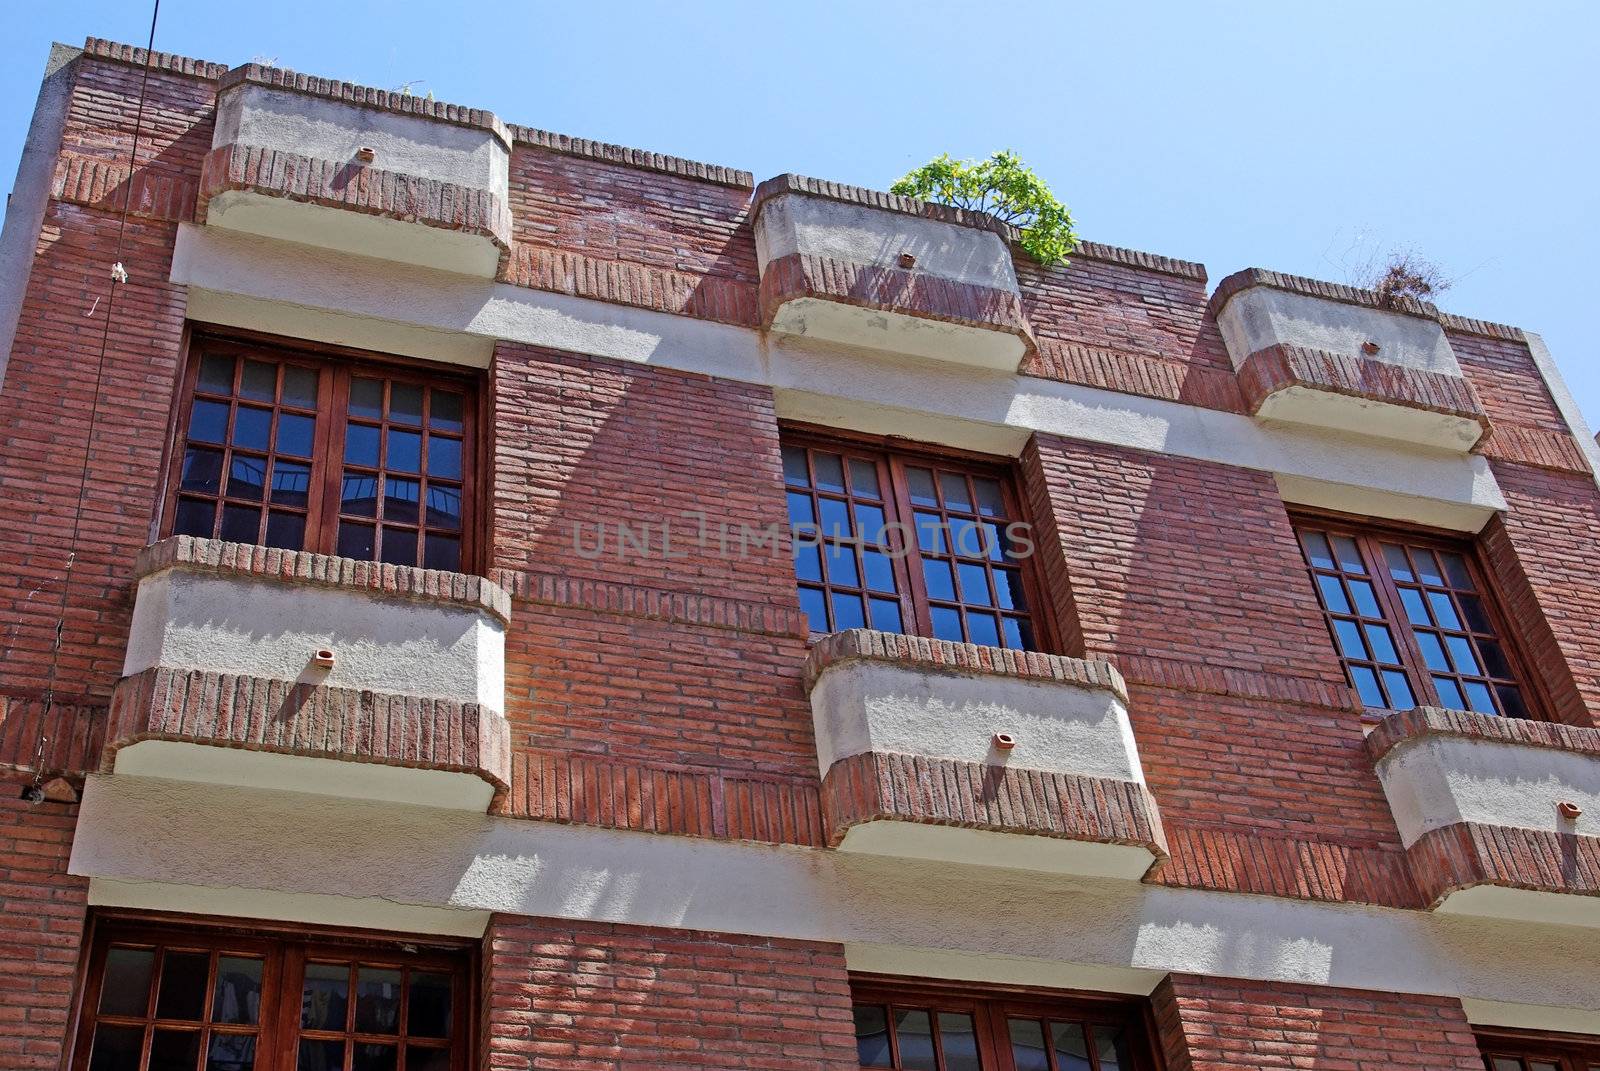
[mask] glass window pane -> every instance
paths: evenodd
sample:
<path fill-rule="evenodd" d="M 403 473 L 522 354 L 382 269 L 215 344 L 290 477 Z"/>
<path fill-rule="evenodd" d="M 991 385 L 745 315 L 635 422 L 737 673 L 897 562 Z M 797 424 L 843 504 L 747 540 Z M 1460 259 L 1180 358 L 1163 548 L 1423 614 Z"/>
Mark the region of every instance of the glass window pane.
<path fill-rule="evenodd" d="M 198 1071 L 201 1036 L 199 1030 L 181 1030 L 156 1028 L 151 1041 L 149 1066 L 152 1071 Z"/>
<path fill-rule="evenodd" d="M 1480 670 L 1469 640 L 1463 636 L 1445 636 L 1445 643 L 1453 666 L 1457 673 L 1467 675 L 1480 675 Z"/>
<path fill-rule="evenodd" d="M 809 632 L 821 634 L 829 633 L 825 598 L 823 592 L 817 589 L 801 587 L 798 593 L 801 608 L 808 620 Z"/>
<path fill-rule="evenodd" d="M 984 532 L 981 526 L 976 522 L 955 518 L 950 521 L 948 527 L 948 538 L 955 553 L 965 557 L 985 557 L 987 553 Z"/>
<path fill-rule="evenodd" d="M 418 532 L 410 529 L 399 529 L 386 526 L 383 531 L 381 546 L 381 560 L 389 564 L 407 566 L 417 566 Z"/>
<path fill-rule="evenodd" d="M 1428 596 L 1428 602 L 1435 620 L 1441 627 L 1453 629 L 1460 628 L 1461 624 L 1457 616 L 1450 596 L 1446 593 L 1429 591 Z"/>
<path fill-rule="evenodd" d="M 430 483 L 427 494 L 426 524 L 431 527 L 455 531 L 460 529 L 462 512 L 461 489 L 453 486 Z"/>
<path fill-rule="evenodd" d="M 138 1071 L 142 1052 L 144 1030 L 140 1027 L 101 1024 L 96 1027 L 91 1052 L 90 1071 Z"/>
<path fill-rule="evenodd" d="M 312 409 L 316 407 L 317 400 L 318 374 L 312 369 L 286 364 L 283 368 L 283 379 L 280 400 L 283 405 Z"/>
<path fill-rule="evenodd" d="M 1340 650 L 1344 657 L 1357 660 L 1367 660 L 1368 656 L 1359 627 L 1352 621 L 1340 619 L 1334 621 L 1333 624 Z"/>
<path fill-rule="evenodd" d="M 355 1023 L 357 1032 L 376 1034 L 398 1034 L 402 987 L 400 970 L 360 967 L 357 973 L 357 998 Z"/>
<path fill-rule="evenodd" d="M 781 447 L 782 462 L 785 481 L 793 486 L 809 486 L 809 476 L 806 460 L 806 453 L 803 448 L 785 445 Z"/>
<path fill-rule="evenodd" d="M 266 452 L 269 448 L 272 410 L 241 406 L 235 412 L 233 431 L 230 439 L 235 446 L 245 449 Z"/>
<path fill-rule="evenodd" d="M 982 606 L 993 605 L 988 587 L 987 571 L 982 565 L 959 564 L 958 571 L 962 601 L 969 605 Z"/>
<path fill-rule="evenodd" d="M 452 982 L 449 975 L 429 972 L 413 972 L 409 981 L 410 989 L 407 1032 L 410 1037 L 431 1038 L 447 1038 L 450 1034 L 452 1010 Z"/>
<path fill-rule="evenodd" d="M 277 396 L 277 365 L 249 359 L 245 359 L 238 393 L 240 397 L 269 402 L 275 401 Z"/>
<path fill-rule="evenodd" d="M 1042 1025 L 1038 1021 L 1029 1019 L 1008 1018 L 1008 1030 L 1013 1061 L 1016 1071 L 1050 1071 L 1049 1057 L 1046 1051 Z"/>
<path fill-rule="evenodd" d="M 1351 608 L 1346 596 L 1343 584 L 1337 576 L 1317 574 L 1315 578 L 1324 607 L 1332 613 L 1349 613 Z"/>
<path fill-rule="evenodd" d="M 1399 660 L 1397 652 L 1393 644 L 1391 634 L 1386 626 L 1374 624 L 1366 624 L 1363 631 L 1375 661 L 1390 664 L 1398 664 Z"/>
<path fill-rule="evenodd" d="M 822 573 L 820 549 L 813 543 L 796 540 L 793 545 L 796 579 L 822 582 Z"/>
<path fill-rule="evenodd" d="M 1408 558 L 1403 547 L 1393 544 L 1385 543 L 1383 547 L 1386 563 L 1391 576 L 1397 580 L 1412 581 L 1414 578 Z"/>
<path fill-rule="evenodd" d="M 997 619 L 993 615 L 982 613 L 969 613 L 967 617 L 968 641 L 978 645 L 994 647 L 1000 646 L 999 632 Z"/>
<path fill-rule="evenodd" d="M 455 432 L 461 432 L 464 427 L 464 411 L 463 396 L 459 393 L 434 389 L 430 395 L 429 427 L 435 430 Z"/>
<path fill-rule="evenodd" d="M 927 596 L 931 599 L 953 601 L 955 597 L 954 580 L 950 563 L 941 560 L 923 559 L 923 567 Z"/>
<path fill-rule="evenodd" d="M 383 385 L 382 381 L 357 377 L 351 381 L 349 404 L 348 410 L 351 415 L 365 418 L 378 419 L 382 417 Z"/>
<path fill-rule="evenodd" d="M 348 966 L 344 964 L 309 963 L 305 966 L 302 999 L 301 1027 L 309 1029 L 342 1030 L 346 1028 L 349 974 Z"/>
<path fill-rule="evenodd" d="M 1011 569 L 996 569 L 992 573 L 997 594 L 998 605 L 1003 609 L 1028 610 L 1021 570 Z"/>
<path fill-rule="evenodd" d="M 406 1071 L 451 1071 L 450 1049 L 444 1048 L 428 1048 L 412 1045 L 406 1049 Z"/>
<path fill-rule="evenodd" d="M 197 399 L 193 404 L 188 431 L 188 438 L 195 441 L 213 443 L 222 443 L 226 441 L 228 415 L 230 407 L 225 403 Z"/>
<path fill-rule="evenodd" d="M 979 1071 L 980 1067 L 975 1027 L 973 1017 L 969 1014 L 945 1012 L 940 1011 L 937 1016 L 943 1060 L 946 1071 Z"/>
<path fill-rule="evenodd" d="M 945 607 L 932 607 L 930 612 L 934 638 L 955 642 L 964 642 L 959 611 Z"/>
<path fill-rule="evenodd" d="M 1101 1071 L 1132 1071 L 1133 1066 L 1126 1043 L 1125 1030 L 1098 1024 L 1094 1029 Z"/>
<path fill-rule="evenodd" d="M 206 1064 L 206 1071 L 252 1071 L 255 1065 L 256 1035 L 230 1035 L 213 1033 Z"/>
<path fill-rule="evenodd" d="M 1031 626 L 1026 620 L 1012 617 L 1004 617 L 1001 621 L 1006 648 L 1031 651 L 1036 649 Z"/>
<path fill-rule="evenodd" d="M 931 1020 L 928 1011 L 901 1009 L 896 1008 L 894 1012 L 894 1023 L 896 1038 L 898 1042 L 901 1067 L 913 1071 L 937 1071 L 933 1041 Z"/>
<path fill-rule="evenodd" d="M 1520 1060 L 1512 1059 L 1501 1057 L 1496 1057 L 1493 1061 L 1494 1071 L 1523 1071 Z"/>
<path fill-rule="evenodd" d="M 1383 708 L 1386 704 L 1375 674 L 1372 669 L 1362 666 L 1350 666 L 1348 669 L 1352 684 L 1357 690 L 1364 707 L 1375 709 Z"/>
<path fill-rule="evenodd" d="M 1366 570 L 1358 549 L 1354 541 L 1347 536 L 1335 535 L 1332 539 L 1333 547 L 1340 566 L 1344 571 L 1354 574 L 1364 574 Z"/>
<path fill-rule="evenodd" d="M 809 494 L 801 492 L 789 491 L 787 495 L 788 512 L 791 525 L 809 525 L 815 522 L 815 516 L 812 500 Z"/>
<path fill-rule="evenodd" d="M 1005 561 L 1005 544 L 998 526 L 989 522 L 982 522 L 980 526 L 982 534 L 982 543 L 985 553 L 990 560 L 997 561 Z"/>
<path fill-rule="evenodd" d="M 366 1043 L 357 1043 L 351 1071 L 395 1071 L 398 1061 L 398 1045 Z"/>
<path fill-rule="evenodd" d="M 313 417 L 291 413 L 281 412 L 278 416 L 278 428 L 276 448 L 279 452 L 299 457 L 311 457 L 313 452 L 315 422 Z"/>
<path fill-rule="evenodd" d="M 337 552 L 339 556 L 361 560 L 372 560 L 375 548 L 375 526 L 344 521 L 340 523 L 337 544 Z"/>
<path fill-rule="evenodd" d="M 857 571 L 854 550 L 850 545 L 828 544 L 825 550 L 825 560 L 828 578 L 831 583 L 838 586 L 855 587 L 860 586 Z"/>
<path fill-rule="evenodd" d="M 1512 685 L 1498 685 L 1495 690 L 1500 702 L 1503 713 L 1509 717 L 1528 717 L 1529 713 L 1523 701 L 1518 688 Z"/>
<path fill-rule="evenodd" d="M 1388 696 L 1388 707 L 1397 710 L 1408 710 L 1416 705 L 1407 678 L 1403 672 L 1392 670 L 1385 670 L 1382 675 L 1383 683 Z"/>
<path fill-rule="evenodd" d="M 1082 1024 L 1051 1022 L 1052 1040 L 1060 1071 L 1089 1071 L 1090 1065 L 1086 1035 Z"/>
<path fill-rule="evenodd" d="M 1356 611 L 1361 615 L 1370 618 L 1380 618 L 1382 615 L 1371 584 L 1367 581 L 1351 580 L 1347 582 Z"/>
<path fill-rule="evenodd" d="M 826 498 L 818 498 L 818 505 L 821 529 L 824 534 L 836 537 L 849 537 L 853 532 L 852 522 L 847 504 L 842 500 Z"/>
<path fill-rule="evenodd" d="M 891 559 L 886 555 L 874 550 L 863 550 L 862 557 L 864 572 L 865 586 L 872 590 L 892 593 L 897 590 Z"/>
<path fill-rule="evenodd" d="M 344 1058 L 344 1041 L 302 1039 L 299 1044 L 297 1071 L 342 1071 Z"/>
<path fill-rule="evenodd" d="M 1319 532 L 1306 531 L 1301 533 L 1302 544 L 1312 565 L 1318 568 L 1333 569 L 1335 564 L 1331 550 L 1325 536 Z"/>
<path fill-rule="evenodd" d="M 842 460 L 836 453 L 814 452 L 812 456 L 812 463 L 817 488 L 843 494 L 845 487 Z"/>
<path fill-rule="evenodd" d="M 992 517 L 1005 517 L 1004 499 L 1000 484 L 996 480 L 980 477 L 974 477 L 973 482 L 976 491 L 978 511 L 981 515 Z"/>
<path fill-rule="evenodd" d="M 1492 633 L 1492 627 L 1486 610 L 1482 601 L 1478 596 L 1470 595 L 1458 595 L 1457 601 L 1467 628 L 1474 632 L 1487 633 Z"/>
<path fill-rule="evenodd" d="M 246 543 L 255 543 L 258 537 L 260 516 L 260 508 L 231 504 L 223 506 L 220 536 L 223 540 Z"/>
<path fill-rule="evenodd" d="M 1474 586 L 1470 572 L 1463 557 L 1459 554 L 1451 552 L 1440 552 L 1439 556 L 1444 568 L 1444 574 L 1447 581 L 1452 587 L 1465 590 L 1474 590 Z"/>
<path fill-rule="evenodd" d="M 940 472 L 940 487 L 943 493 L 946 509 L 972 513 L 973 507 L 965 475 L 958 473 Z"/>
<path fill-rule="evenodd" d="M 99 1011 L 105 1015 L 146 1016 L 149 1005 L 149 993 L 154 961 L 154 950 L 113 947 L 107 951 L 103 969 Z"/>
<path fill-rule="evenodd" d="M 378 477 L 374 475 L 347 472 L 342 476 L 341 487 L 340 512 L 353 516 L 372 517 L 376 516 L 378 493 Z"/>
<path fill-rule="evenodd" d="M 1449 677 L 1436 676 L 1432 678 L 1442 706 L 1449 709 L 1465 709 L 1466 707 L 1464 699 L 1455 681 Z"/>
<path fill-rule="evenodd" d="M 858 1062 L 863 1067 L 877 1067 L 888 1068 L 893 1066 L 888 1030 L 886 1010 L 883 1006 L 857 1003 L 853 1008 L 856 1041 L 858 1050 Z"/>
<path fill-rule="evenodd" d="M 380 431 L 377 427 L 352 423 L 347 426 L 344 458 L 346 463 L 371 468 L 378 468 L 379 460 Z"/>
<path fill-rule="evenodd" d="M 385 492 L 383 506 L 385 522 L 390 523 L 418 524 L 420 516 L 419 503 L 421 484 L 416 480 L 388 476 L 385 481 Z"/>
<path fill-rule="evenodd" d="M 182 489 L 210 495 L 220 494 L 223 455 L 222 451 L 193 447 L 188 447 L 185 452 L 182 468 L 181 485 Z"/>
<path fill-rule="evenodd" d="M 215 507 L 213 502 L 180 498 L 175 515 L 174 529 L 175 534 L 196 536 L 208 538 L 212 536 L 215 517 Z"/>
<path fill-rule="evenodd" d="M 881 547 L 886 543 L 884 529 L 886 521 L 885 513 L 881 507 L 857 503 L 853 509 L 857 536 L 869 545 Z"/>
<path fill-rule="evenodd" d="M 228 497 L 260 502 L 265 494 L 266 467 L 267 463 L 265 458 L 239 454 L 234 454 L 230 463 L 226 493 Z"/>
<path fill-rule="evenodd" d="M 425 553 L 424 568 L 449 571 L 458 571 L 460 567 L 460 540 L 457 536 L 430 534 L 425 539 Z"/>
<path fill-rule="evenodd" d="M 422 411 L 423 389 L 420 385 L 397 382 L 390 382 L 390 397 L 389 420 L 415 426 L 422 423 Z"/>
<path fill-rule="evenodd" d="M 386 431 L 387 449 L 385 457 L 385 467 L 392 470 L 410 473 L 417 473 L 421 471 L 421 455 L 422 437 L 419 433 L 393 429 Z"/>
<path fill-rule="evenodd" d="M 460 479 L 462 472 L 462 444 L 461 440 L 429 435 L 428 440 L 428 458 L 427 469 L 430 476 L 448 479 Z"/>
<path fill-rule="evenodd" d="M 1448 671 L 1450 667 L 1439 638 L 1435 633 L 1415 629 L 1414 634 L 1423 655 L 1426 666 L 1431 670 L 1437 670 Z"/>
<path fill-rule="evenodd" d="M 849 469 L 852 491 L 856 496 L 876 500 L 881 499 L 881 493 L 876 464 L 856 457 L 849 460 Z"/>
<path fill-rule="evenodd" d="M 833 595 L 831 600 L 835 631 L 841 631 L 866 627 L 862 600 L 859 595 L 838 593 Z"/>
<path fill-rule="evenodd" d="M 1497 710 L 1495 706 L 1488 686 L 1478 681 L 1465 681 L 1463 685 L 1469 709 L 1476 712 L 1488 714 L 1496 714 Z"/>
<path fill-rule="evenodd" d="M 253 1024 L 258 1021 L 262 978 L 262 961 L 257 957 L 219 956 L 211 1019 L 212 1023 Z"/>
<path fill-rule="evenodd" d="M 1411 588 L 1401 588 L 1399 591 L 1404 609 L 1408 619 L 1413 624 L 1426 626 L 1431 624 L 1431 620 L 1428 614 L 1420 592 Z"/>
<path fill-rule="evenodd" d="M 922 467 L 907 467 L 905 471 L 911 501 L 914 505 L 936 507 L 938 503 L 932 471 Z"/>
<path fill-rule="evenodd" d="M 305 508 L 309 502 L 310 466 L 303 463 L 279 459 L 273 462 L 271 489 L 271 501 L 276 504 Z"/>
<path fill-rule="evenodd" d="M 944 521 L 936 514 L 918 512 L 913 515 L 919 549 L 931 553 L 946 553 Z"/>
<path fill-rule="evenodd" d="M 884 632 L 899 633 L 903 631 L 903 623 L 898 602 L 890 599 L 874 598 L 869 600 L 872 628 Z"/>
<path fill-rule="evenodd" d="M 231 394 L 233 390 L 233 375 L 236 361 L 231 356 L 216 354 L 208 354 L 202 359 L 196 388 L 205 392 L 219 394 Z"/>
<path fill-rule="evenodd" d="M 304 549 L 305 515 L 274 510 L 269 512 L 264 545 L 277 548 L 295 550 Z"/>
<path fill-rule="evenodd" d="M 1423 582 L 1430 585 L 1443 585 L 1444 577 L 1435 555 L 1430 549 L 1418 547 L 1411 547 L 1410 551 L 1412 559 L 1418 571 L 1418 575 Z"/>
<path fill-rule="evenodd" d="M 1502 647 L 1495 641 L 1481 638 L 1477 643 L 1477 649 L 1487 675 L 1500 678 L 1512 678 L 1512 672 Z"/>

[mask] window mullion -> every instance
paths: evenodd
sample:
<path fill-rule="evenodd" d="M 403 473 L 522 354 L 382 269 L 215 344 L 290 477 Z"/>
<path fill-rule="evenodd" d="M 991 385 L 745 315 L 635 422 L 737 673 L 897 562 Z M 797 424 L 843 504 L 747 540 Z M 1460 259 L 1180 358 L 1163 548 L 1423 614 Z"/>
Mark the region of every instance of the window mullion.
<path fill-rule="evenodd" d="M 1380 605 L 1388 622 L 1401 657 L 1403 670 L 1410 682 L 1418 706 L 1439 706 L 1440 702 L 1421 650 L 1392 576 L 1379 538 L 1364 534 L 1351 533 L 1369 563 Z"/>
<path fill-rule="evenodd" d="M 903 561 L 905 575 L 907 582 L 906 589 L 911 599 L 914 628 L 907 630 L 917 635 L 932 637 L 932 623 L 922 566 L 922 556 L 914 509 L 911 504 L 908 481 L 905 472 L 904 459 L 891 453 L 887 458 L 896 509 L 909 529 L 907 553 Z"/>
<path fill-rule="evenodd" d="M 339 520 L 344 446 L 350 375 L 347 368 L 326 368 L 325 382 L 319 389 L 319 406 L 326 415 L 325 426 L 318 435 L 317 457 L 312 458 L 312 487 L 320 489 L 320 494 L 312 497 L 318 515 L 315 524 L 314 548 L 318 553 L 333 554 L 337 552 L 337 532 Z M 308 517 L 308 529 L 314 528 Z"/>

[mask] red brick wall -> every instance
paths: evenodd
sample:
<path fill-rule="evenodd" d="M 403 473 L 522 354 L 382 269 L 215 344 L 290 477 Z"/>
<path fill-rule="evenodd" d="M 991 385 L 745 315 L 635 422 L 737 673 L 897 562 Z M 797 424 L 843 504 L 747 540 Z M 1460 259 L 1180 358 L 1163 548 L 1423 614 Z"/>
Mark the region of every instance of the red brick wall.
<path fill-rule="evenodd" d="M 1168 1071 L 1352 1071 L 1369 1068 L 1417 1068 L 1482 1071 L 1483 1063 L 1459 1001 L 1447 998 L 1309 986 L 1171 975 L 1151 995 Z"/>
<path fill-rule="evenodd" d="M 792 1071 L 857 1067 L 847 976 L 840 946 L 700 932 L 495 916 L 485 939 L 485 1066 L 493 1071 L 540 1068 L 550 1071 L 590 1071 L 656 1068 L 729 1068 Z"/>
<path fill-rule="evenodd" d="M 14 773 L 0 775 L 0 1067 L 11 1069 L 55 1069 L 60 1062 L 84 927 L 87 881 L 65 874 L 78 807 L 58 803 L 26 804 L 18 796 L 25 781 Z"/>

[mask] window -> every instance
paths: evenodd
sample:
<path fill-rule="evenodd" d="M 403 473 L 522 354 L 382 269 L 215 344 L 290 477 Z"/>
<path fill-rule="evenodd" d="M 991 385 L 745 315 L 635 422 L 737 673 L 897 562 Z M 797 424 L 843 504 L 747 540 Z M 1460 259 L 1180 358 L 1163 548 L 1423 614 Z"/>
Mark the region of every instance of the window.
<path fill-rule="evenodd" d="M 1367 708 L 1404 709 L 1426 705 L 1516 717 L 1530 717 L 1530 706 L 1520 685 L 1513 652 L 1505 645 L 1497 613 L 1470 548 L 1445 541 L 1359 530 L 1329 522 L 1309 520 L 1297 524 L 1300 543 L 1333 640 L 1351 683 Z"/>
<path fill-rule="evenodd" d="M 463 1071 L 467 1066 L 468 1011 L 467 956 L 460 952 L 425 952 L 406 946 L 307 941 L 266 936 L 109 925 L 93 945 L 74 1071 L 344 1071 Z"/>
<path fill-rule="evenodd" d="M 471 561 L 473 418 L 474 393 L 470 381 L 345 360 L 321 360 L 281 350 L 201 338 L 195 340 L 179 423 L 172 494 L 163 530 L 167 532 L 456 571 Z"/>
<path fill-rule="evenodd" d="M 814 634 L 865 627 L 996 647 L 1032 650 L 1041 648 L 1039 602 L 1031 565 L 1032 539 L 1007 467 L 949 458 L 904 454 L 852 443 L 785 434 L 782 455 L 800 601 Z"/>
<path fill-rule="evenodd" d="M 1153 1066 L 1140 1007 L 1123 1002 L 1071 1003 L 1027 997 L 973 997 L 955 991 L 858 985 L 853 988 L 855 1029 L 860 1067 L 912 1071 L 1146 1071 Z"/>
<path fill-rule="evenodd" d="M 1479 1034 L 1478 1041 L 1488 1071 L 1600 1071 L 1600 1038 L 1576 1035 L 1507 1033 L 1503 1034 Z"/>

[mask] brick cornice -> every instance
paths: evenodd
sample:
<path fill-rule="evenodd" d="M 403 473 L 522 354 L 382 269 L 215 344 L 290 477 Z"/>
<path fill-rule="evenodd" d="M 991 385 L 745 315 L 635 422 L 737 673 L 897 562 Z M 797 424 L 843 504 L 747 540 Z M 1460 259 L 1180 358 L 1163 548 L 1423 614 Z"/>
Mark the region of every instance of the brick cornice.
<path fill-rule="evenodd" d="M 341 161 L 327 160 L 252 145 L 230 144 L 212 149 L 204 159 L 195 216 L 204 222 L 209 201 L 224 191 L 248 190 L 293 201 L 349 210 L 489 238 L 503 250 L 509 248 L 512 229 L 510 209 L 499 197 L 485 190 Z"/>
<path fill-rule="evenodd" d="M 579 578 L 564 574 L 498 569 L 492 571 L 493 580 L 515 600 L 713 628 L 803 638 L 808 634 L 807 620 L 801 609 L 731 598 Z"/>
<path fill-rule="evenodd" d="M 1132 395 L 1159 398 L 1226 412 L 1244 413 L 1244 404 L 1236 376 L 1229 371 L 1195 366 L 1187 362 L 1154 355 L 1112 350 L 1066 339 L 1036 336 L 1037 349 L 1019 372 L 1024 376 L 1085 385 Z"/>
<path fill-rule="evenodd" d="M 756 185 L 750 172 L 619 145 L 578 138 L 525 126 L 509 124 L 514 143 L 532 146 L 565 155 L 622 165 L 735 188 L 752 189 Z"/>
<path fill-rule="evenodd" d="M 111 770 L 118 749 L 143 740 L 179 741 L 266 752 L 473 774 L 503 790 L 509 786 L 511 773 L 509 728 L 503 716 L 477 704 L 205 671 L 155 667 L 118 681 L 110 709 L 101 768 Z"/>
<path fill-rule="evenodd" d="M 1250 354 L 1238 369 L 1238 379 L 1250 413 L 1256 413 L 1272 394 L 1297 386 L 1401 406 L 1472 420 L 1487 432 L 1490 425 L 1471 383 L 1462 377 L 1395 365 L 1386 362 L 1287 344 L 1276 344 Z"/>
<path fill-rule="evenodd" d="M 1242 830 L 1167 822 L 1165 829 L 1170 858 L 1148 876 L 1148 882 L 1174 887 L 1195 888 L 1333 902 L 1357 902 L 1404 909 L 1421 909 L 1425 904 L 1414 885 L 1406 855 L 1401 850 L 1341 843 L 1324 838 L 1312 839 L 1266 835 L 1258 830 Z"/>
<path fill-rule="evenodd" d="M 1588 461 L 1575 437 L 1566 430 L 1557 431 L 1529 425 L 1519 425 L 1497 420 L 1488 436 L 1475 450 L 1493 461 L 1501 461 L 1547 469 L 1588 475 L 1590 471 Z"/>
<path fill-rule="evenodd" d="M 142 549 L 135 564 L 135 578 L 142 578 L 163 569 L 182 568 L 283 583 L 312 585 L 443 604 L 454 604 L 488 613 L 508 624 L 511 613 L 510 595 L 500 586 L 489 579 L 467 574 L 433 570 L 186 536 L 173 536 Z"/>
<path fill-rule="evenodd" d="M 633 263 L 603 260 L 568 251 L 518 243 L 501 265 L 499 281 L 522 287 L 565 294 L 753 328 L 760 324 L 756 287 L 750 283 L 732 279 L 655 268 Z"/>
<path fill-rule="evenodd" d="M 1177 691 L 1262 700 L 1354 712 L 1360 709 L 1355 692 L 1346 684 L 1174 659 L 1137 655 L 1117 655 L 1116 665 L 1128 684 Z"/>
<path fill-rule="evenodd" d="M 148 53 L 152 69 L 190 76 L 211 81 L 219 80 L 229 70 L 226 64 L 206 61 L 159 51 Z M 85 55 L 98 59 L 140 67 L 146 66 L 146 49 L 89 36 L 82 47 Z"/>
<path fill-rule="evenodd" d="M 771 323 L 781 305 L 796 298 L 809 297 L 949 323 L 983 327 L 1018 336 L 1031 353 L 1035 343 L 1018 293 L 936 277 L 917 271 L 863 264 L 795 252 L 767 263 L 760 277 L 759 296 L 763 323 Z"/>
<path fill-rule="evenodd" d="M 1167 852 L 1155 803 L 1144 785 L 1133 782 L 887 752 L 866 752 L 835 761 L 822 780 L 822 807 L 829 844 L 838 845 L 852 826 L 872 821 L 889 820 L 1144 847 L 1161 859 Z"/>
<path fill-rule="evenodd" d="M 1386 715 L 1365 738 L 1369 757 L 1376 763 L 1400 746 L 1430 736 L 1448 736 L 1525 746 L 1556 749 L 1600 757 L 1600 728 L 1580 727 L 1553 722 L 1501 717 L 1466 711 L 1429 707 L 1418 708 Z"/>
<path fill-rule="evenodd" d="M 1203 264 L 1137 250 L 1080 240 L 1072 255 L 1187 278 L 1203 283 L 1207 281 L 1207 270 Z"/>
<path fill-rule="evenodd" d="M 1426 905 L 1433 908 L 1452 893 L 1482 885 L 1582 896 L 1600 896 L 1600 837 L 1464 822 L 1430 830 L 1406 851 Z"/>
<path fill-rule="evenodd" d="M 950 673 L 992 675 L 1068 684 L 1085 688 L 1106 689 L 1126 702 L 1127 688 L 1118 669 L 1109 662 L 982 646 L 865 629 L 856 629 L 828 635 L 814 645 L 805 663 L 804 676 L 808 692 L 827 668 L 853 661 L 875 661 Z"/>
<path fill-rule="evenodd" d="M 63 149 L 57 157 L 50 196 L 65 202 L 121 213 L 125 204 L 131 216 L 185 223 L 193 218 L 199 184 L 192 175 L 167 173 L 143 165 L 134 174 L 129 188 L 129 167 Z"/>
<path fill-rule="evenodd" d="M 758 216 L 765 203 L 774 197 L 784 194 L 795 193 L 973 228 L 991 231 L 1009 243 L 1019 235 L 1016 228 L 990 215 L 886 192 L 819 179 L 792 173 L 785 173 L 764 181 L 755 188 L 752 201 L 752 218 Z"/>

